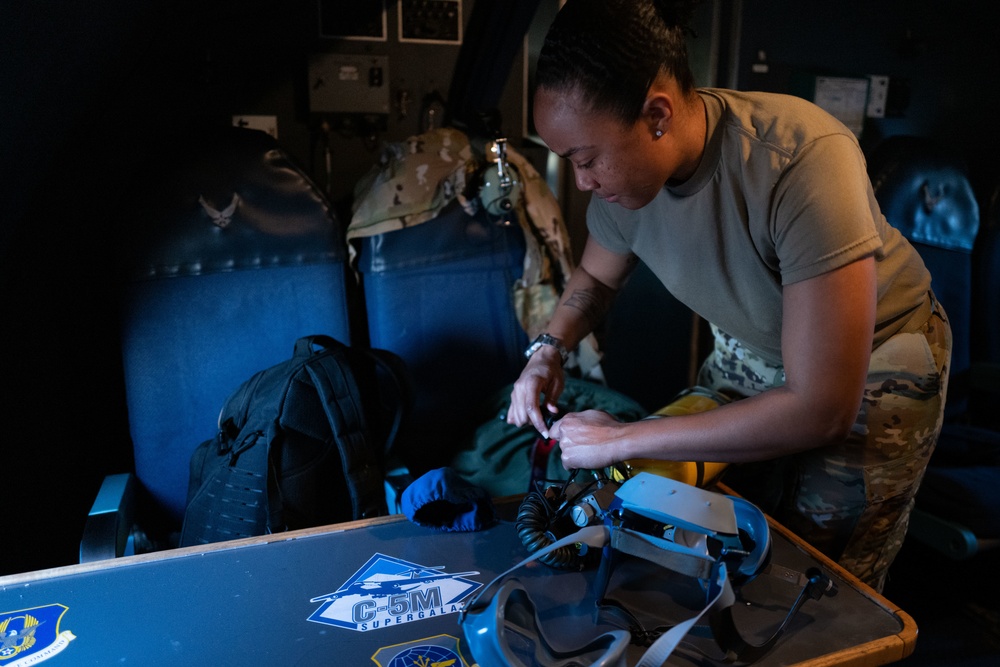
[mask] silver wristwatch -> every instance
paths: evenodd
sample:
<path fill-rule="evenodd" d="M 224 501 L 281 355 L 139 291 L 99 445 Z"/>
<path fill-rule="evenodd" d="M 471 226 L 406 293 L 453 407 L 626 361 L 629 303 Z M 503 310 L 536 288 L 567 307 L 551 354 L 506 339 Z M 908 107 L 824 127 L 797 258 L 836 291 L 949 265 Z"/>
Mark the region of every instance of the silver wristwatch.
<path fill-rule="evenodd" d="M 547 333 L 542 333 L 531 343 L 524 353 L 525 358 L 530 358 L 538 349 L 544 345 L 552 346 L 559 352 L 563 364 L 565 364 L 569 356 L 569 352 L 562 344 L 560 340 Z"/>

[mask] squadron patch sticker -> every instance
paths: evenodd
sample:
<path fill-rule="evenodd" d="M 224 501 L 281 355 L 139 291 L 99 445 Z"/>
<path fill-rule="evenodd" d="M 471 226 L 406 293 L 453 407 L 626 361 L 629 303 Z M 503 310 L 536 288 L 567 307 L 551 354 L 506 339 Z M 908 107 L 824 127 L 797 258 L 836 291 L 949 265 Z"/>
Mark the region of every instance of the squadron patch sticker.
<path fill-rule="evenodd" d="M 376 553 L 337 591 L 310 599 L 323 604 L 307 620 L 363 632 L 459 612 L 461 600 L 483 585 L 463 577 L 480 574 L 476 571 L 451 574 L 442 571 L 444 566 L 424 566 Z"/>
<path fill-rule="evenodd" d="M 76 636 L 67 630 L 61 631 L 59 626 L 63 615 L 68 609 L 65 605 L 53 604 L 45 606 L 15 611 L 0 612 L 0 667 L 25 667 L 38 664 L 62 652 Z"/>
<path fill-rule="evenodd" d="M 468 667 L 468 663 L 459 654 L 458 639 L 449 635 L 442 634 L 436 636 L 387 647 L 380 648 L 370 659 L 380 667 Z"/>

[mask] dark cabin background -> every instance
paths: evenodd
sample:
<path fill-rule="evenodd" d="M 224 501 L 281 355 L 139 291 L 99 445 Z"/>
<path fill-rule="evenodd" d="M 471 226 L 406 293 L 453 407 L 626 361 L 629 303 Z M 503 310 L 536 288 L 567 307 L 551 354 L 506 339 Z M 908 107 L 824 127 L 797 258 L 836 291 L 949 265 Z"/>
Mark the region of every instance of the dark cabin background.
<path fill-rule="evenodd" d="M 326 52 L 387 55 L 390 60 L 390 101 L 410 100 L 405 116 L 393 105 L 384 130 L 350 129 L 332 134 L 331 196 L 340 210 L 347 210 L 352 184 L 378 156 L 378 143 L 414 134 L 421 102 L 436 91 L 447 97 L 459 46 L 399 44 L 393 39 L 396 1 L 390 2 L 389 39 L 385 42 L 348 42 L 320 37 L 320 4 L 332 15 L 364 3 L 358 1 L 96 0 L 85 2 L 8 0 L 0 6 L 0 203 L 0 296 L 4 313 L 1 376 L 6 386 L 0 406 L 0 505 L 4 517 L 0 542 L 0 575 L 75 563 L 85 515 L 105 474 L 129 468 L 131 456 L 123 394 L 113 284 L 116 242 L 111 221 L 124 213 L 119 204 L 130 183 L 157 175 L 143 148 L 188 129 L 231 122 L 233 114 L 276 115 L 279 141 L 323 183 L 327 180 L 317 153 L 324 138 L 317 115 L 309 112 L 306 72 L 310 55 Z M 867 119 L 861 139 L 867 150 L 887 135 L 912 134 L 933 137 L 965 154 L 979 193 L 996 180 L 996 111 L 1000 105 L 997 11 L 993 2 L 909 0 L 847 0 L 835 3 L 794 0 L 708 1 L 692 48 L 697 52 L 699 83 L 799 93 L 812 75 L 890 76 L 890 102 L 886 118 Z M 526 139 L 525 64 L 557 2 L 544 1 L 527 50 L 516 53 L 501 104 L 505 131 L 515 145 L 536 156 L 539 146 Z M 582 248 L 580 213 L 587 200 L 560 188 L 576 252 Z M 468 20 L 475 2 L 463 0 L 464 18 Z M 768 72 L 755 72 L 764 55 Z"/>

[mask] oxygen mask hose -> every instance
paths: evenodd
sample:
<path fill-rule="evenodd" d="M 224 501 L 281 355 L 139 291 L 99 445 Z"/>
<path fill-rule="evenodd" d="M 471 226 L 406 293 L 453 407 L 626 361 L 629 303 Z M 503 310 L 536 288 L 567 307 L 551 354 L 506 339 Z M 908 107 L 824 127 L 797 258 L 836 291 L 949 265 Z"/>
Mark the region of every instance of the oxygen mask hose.
<path fill-rule="evenodd" d="M 563 537 L 594 521 L 601 510 L 595 502 L 595 494 L 607 495 L 607 503 L 613 498 L 613 489 L 600 493 L 610 482 L 615 489 L 619 487 L 602 473 L 593 473 L 590 480 L 585 479 L 586 471 L 572 470 L 566 480 L 550 480 L 546 474 L 549 457 L 558 442 L 539 434 L 531 449 L 532 474 L 529 491 L 520 505 L 515 525 L 520 540 L 530 554 L 548 547 Z M 600 550 L 587 549 L 586 544 L 569 544 L 540 556 L 540 561 L 556 569 L 579 570 L 596 565 L 600 558 Z M 568 412 L 560 405 L 555 414 L 544 409 L 546 430 Z"/>

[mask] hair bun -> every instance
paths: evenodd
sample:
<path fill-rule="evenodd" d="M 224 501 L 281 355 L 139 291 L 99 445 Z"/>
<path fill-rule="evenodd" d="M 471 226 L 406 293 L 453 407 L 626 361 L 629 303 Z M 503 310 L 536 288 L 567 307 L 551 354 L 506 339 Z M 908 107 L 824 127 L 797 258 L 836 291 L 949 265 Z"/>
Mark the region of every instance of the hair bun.
<path fill-rule="evenodd" d="M 701 3 L 701 0 L 650 0 L 657 13 L 668 27 L 678 27 L 684 29 L 689 29 L 693 18 L 696 7 Z"/>

